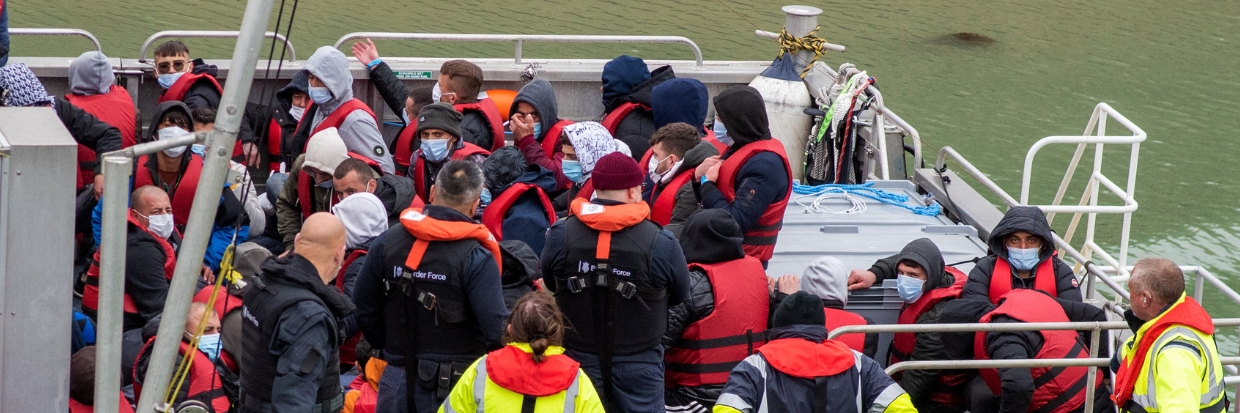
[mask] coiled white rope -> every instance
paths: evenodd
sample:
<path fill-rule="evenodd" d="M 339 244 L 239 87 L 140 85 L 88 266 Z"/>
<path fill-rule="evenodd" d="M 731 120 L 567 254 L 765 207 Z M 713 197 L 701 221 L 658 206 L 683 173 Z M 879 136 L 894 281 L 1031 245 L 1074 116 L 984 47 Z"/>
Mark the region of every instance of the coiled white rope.
<path fill-rule="evenodd" d="M 832 188 L 819 193 L 813 194 L 799 195 L 794 199 L 797 204 L 805 208 L 803 213 L 836 214 L 864 214 L 867 210 L 867 206 L 862 198 L 848 193 L 844 189 Z M 852 206 L 845 210 L 836 210 L 822 204 L 824 200 L 841 198 L 851 202 Z"/>

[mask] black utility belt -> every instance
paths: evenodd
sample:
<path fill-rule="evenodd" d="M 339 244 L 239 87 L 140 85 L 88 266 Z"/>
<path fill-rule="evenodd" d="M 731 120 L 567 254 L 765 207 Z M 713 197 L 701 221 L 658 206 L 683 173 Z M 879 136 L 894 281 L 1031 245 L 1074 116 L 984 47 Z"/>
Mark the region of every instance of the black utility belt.
<path fill-rule="evenodd" d="M 579 275 L 556 281 L 560 290 L 566 290 L 572 293 L 580 293 L 591 287 L 606 288 L 615 292 L 625 299 L 630 299 L 637 297 L 645 301 L 658 301 L 667 297 L 667 289 L 648 290 L 644 291 L 638 288 L 634 283 L 618 279 L 612 275 L 604 274 L 596 274 L 592 275 Z"/>
<path fill-rule="evenodd" d="M 451 390 L 469 367 L 472 363 L 466 362 L 440 361 L 426 360 L 418 359 L 416 366 L 417 381 L 425 388 L 431 388 L 436 390 L 437 398 L 442 399 L 447 398 Z M 408 395 L 412 398 L 412 392 Z"/>

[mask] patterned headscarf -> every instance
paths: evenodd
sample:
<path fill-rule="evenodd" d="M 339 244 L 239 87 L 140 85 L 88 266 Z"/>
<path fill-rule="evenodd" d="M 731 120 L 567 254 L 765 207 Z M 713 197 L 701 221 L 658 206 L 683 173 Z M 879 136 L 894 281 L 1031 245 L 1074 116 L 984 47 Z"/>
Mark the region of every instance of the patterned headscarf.
<path fill-rule="evenodd" d="M 563 129 L 574 149 L 583 171 L 587 175 L 591 173 L 597 161 L 606 155 L 618 150 L 615 140 L 607 129 L 597 122 L 580 122 L 564 127 Z"/>
<path fill-rule="evenodd" d="M 43 85 L 31 70 L 23 62 L 11 65 L 0 67 L 0 89 L 3 89 L 3 96 L 1 104 L 8 107 L 25 107 L 41 105 L 54 105 L 55 99 L 47 93 Z"/>

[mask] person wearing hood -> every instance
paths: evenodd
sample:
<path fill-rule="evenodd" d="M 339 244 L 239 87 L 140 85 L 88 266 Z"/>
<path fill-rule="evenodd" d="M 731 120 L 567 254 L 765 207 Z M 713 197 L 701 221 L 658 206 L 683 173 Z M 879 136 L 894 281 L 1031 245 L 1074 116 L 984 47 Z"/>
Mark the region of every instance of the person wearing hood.
<path fill-rule="evenodd" d="M 713 128 L 709 129 L 704 126 L 705 119 L 708 113 L 710 100 L 706 86 L 696 79 L 682 78 L 674 78 L 654 87 L 652 97 L 652 111 L 655 127 L 662 128 L 667 125 L 678 122 L 687 123 L 697 128 L 704 141 L 710 143 L 720 154 L 726 150 L 726 146 L 717 140 Z"/>
<path fill-rule="evenodd" d="M 276 206 L 279 231 L 287 248 L 292 247 L 296 234 L 302 229 L 302 222 L 314 213 L 329 211 L 335 200 L 333 193 L 333 175 L 337 166 L 349 157 L 346 146 L 334 127 L 317 133 L 308 143 L 306 153 L 300 156 L 293 162 L 291 171 L 297 171 L 290 175 L 279 196 Z"/>
<path fill-rule="evenodd" d="M 189 50 L 181 40 L 170 40 L 156 47 L 154 53 L 155 75 L 162 90 L 158 103 L 177 101 L 185 103 L 191 110 L 200 107 L 218 108 L 224 90 L 217 80 L 218 70 L 217 66 L 207 64 L 201 59 L 191 59 Z"/>
<path fill-rule="evenodd" d="M 526 294 L 533 291 L 541 290 L 541 274 L 539 270 L 539 258 L 535 250 L 522 241 L 516 240 L 499 241 L 502 258 L 503 256 L 501 278 L 505 305 L 511 312 L 517 301 Z"/>
<path fill-rule="evenodd" d="M 384 175 L 376 178 L 376 171 L 368 164 L 360 159 L 350 158 L 343 161 L 338 165 L 333 173 L 333 189 L 335 193 L 335 198 L 341 201 L 356 194 L 368 193 L 378 198 L 385 210 L 388 226 L 398 225 L 400 213 L 405 209 L 412 206 L 423 206 L 424 202 L 415 195 L 413 182 L 409 178 L 396 175 Z"/>
<path fill-rule="evenodd" d="M 435 103 L 423 107 L 418 114 L 417 123 L 417 133 L 421 142 L 412 160 L 408 176 L 412 179 L 416 194 L 423 200 L 428 200 L 439 171 L 447 162 L 455 160 L 467 160 L 481 165 L 491 152 L 462 138 L 461 124 L 463 115 L 447 103 Z"/>
<path fill-rule="evenodd" d="M 192 352 L 192 360 L 187 377 L 173 400 L 172 405 L 176 406 L 189 400 L 196 400 L 210 407 L 211 412 L 228 412 L 232 403 L 224 391 L 224 382 L 218 369 L 228 369 L 227 365 L 235 365 L 235 361 L 229 356 L 222 352 L 220 318 L 218 314 L 202 302 L 193 302 L 190 306 L 176 359 L 178 371 L 182 368 L 181 364 L 186 352 Z M 149 366 L 155 335 L 150 333 L 146 338 L 146 343 L 136 359 L 132 378 L 134 385 L 134 400 L 140 399 L 144 380 Z M 202 327 L 201 334 L 198 338 L 196 348 L 191 347 L 194 336 Z"/>
<path fill-rule="evenodd" d="M 987 299 L 992 303 L 997 303 L 998 299 L 1013 289 L 1036 289 L 1056 297 L 1078 302 L 1084 301 L 1078 281 L 1071 267 L 1056 256 L 1051 228 L 1040 208 L 1031 206 L 1017 206 L 1010 208 L 991 233 L 989 241 L 990 255 L 980 259 L 970 273 L 962 297 L 969 299 Z"/>
<path fill-rule="evenodd" d="M 748 343 L 762 340 L 750 334 L 765 331 L 768 323 L 769 297 L 766 293 L 767 277 L 759 261 L 744 254 L 741 245 L 742 234 L 738 226 L 728 213 L 718 210 L 706 210 L 689 218 L 679 242 L 689 266 L 689 299 L 669 309 L 667 328 L 662 340 L 665 350 L 666 377 L 665 404 L 669 411 L 709 411 L 720 396 L 732 365 L 749 356 Z M 725 339 L 726 345 L 706 345 L 706 343 Z"/>
<path fill-rule="evenodd" d="M 411 176 L 411 165 L 415 159 L 416 153 L 421 147 L 421 138 L 417 133 L 417 115 L 424 107 L 433 103 L 432 98 L 433 86 L 420 86 L 408 90 L 406 99 L 399 109 L 404 125 L 397 135 L 397 139 L 393 140 L 391 149 L 399 176 Z"/>
<path fill-rule="evenodd" d="M 549 196 L 555 189 L 555 180 L 551 172 L 537 165 L 527 165 L 520 151 L 514 147 L 504 147 L 492 154 L 483 164 L 487 187 L 484 191 L 483 201 L 486 205 L 482 215 L 482 221 L 491 231 L 499 241 L 514 240 L 522 241 L 537 254 L 541 252 L 544 246 L 546 230 L 556 221 L 556 213 Z"/>
<path fill-rule="evenodd" d="M 545 79 L 535 79 L 521 88 L 515 97 L 509 111 L 510 115 L 509 127 L 513 134 L 516 145 L 524 151 L 526 147 L 541 145 L 543 152 L 553 157 L 561 152 L 559 137 L 564 127 L 574 123 L 570 120 L 558 118 L 558 105 L 552 85 Z"/>
<path fill-rule="evenodd" d="M 241 142 L 243 163 L 262 171 L 278 171 L 282 162 L 286 165 L 291 165 L 301 150 L 292 148 L 292 137 L 306 109 L 310 105 L 308 75 L 305 71 L 296 71 L 289 83 L 276 92 L 274 104 L 248 102 L 238 134 L 238 141 Z M 266 162 L 266 168 L 262 167 L 262 162 Z M 235 151 L 234 158 L 238 157 Z"/>
<path fill-rule="evenodd" d="M 328 283 L 336 277 L 345 257 L 346 245 L 346 230 L 338 218 L 326 213 L 317 213 L 308 218 L 295 240 L 295 252 L 281 258 L 269 259 L 262 264 L 262 274 L 253 279 L 243 298 L 245 319 L 243 326 L 244 345 L 240 360 L 241 382 L 241 396 L 237 403 L 243 411 L 337 411 L 343 403 L 339 374 L 339 322 L 353 312 L 353 304 Z"/>
<path fill-rule="evenodd" d="M 237 199 L 242 202 L 248 219 L 248 225 L 252 230 L 247 238 L 241 240 L 253 239 L 262 234 L 266 228 L 267 220 L 267 215 L 262 206 L 261 199 L 253 182 L 254 178 L 250 173 L 246 165 L 230 160 L 229 165 L 230 170 L 226 183 Z M 214 125 L 216 114 L 215 108 L 201 107 L 193 110 L 191 114 L 195 131 L 202 132 L 214 131 Z M 190 150 L 198 152 L 197 145 Z"/>
<path fill-rule="evenodd" d="M 785 299 L 775 311 L 768 342 L 734 368 L 713 411 L 717 413 L 747 413 L 770 410 L 785 412 L 847 412 L 908 413 L 917 412 L 904 390 L 886 374 L 877 362 L 849 348 L 841 342 L 827 339 L 822 300 L 806 292 L 798 292 Z"/>
<path fill-rule="evenodd" d="M 344 225 L 346 232 L 346 257 L 339 274 L 335 279 L 335 284 L 345 296 L 351 300 L 353 296 L 353 287 L 356 281 L 356 277 L 364 264 L 371 242 L 389 228 L 387 217 L 388 214 L 382 201 L 376 196 L 367 192 L 362 192 L 343 198 L 339 203 L 332 207 L 332 212 Z"/>
<path fill-rule="evenodd" d="M 63 97 L 66 101 L 118 129 L 122 137 L 122 147 L 128 147 L 136 144 L 136 111 L 133 100 L 126 89 L 115 84 L 115 75 L 111 64 L 105 55 L 97 51 L 87 51 L 71 62 L 69 69 L 69 82 L 70 92 Z M 94 171 L 91 167 L 96 160 L 96 153 L 84 145 L 78 145 L 79 171 L 77 189 L 93 182 Z"/>
<path fill-rule="evenodd" d="M 353 78 L 349 71 L 349 62 L 344 54 L 331 46 L 322 46 L 307 60 L 304 71 L 308 74 L 308 94 L 312 102 L 303 115 L 309 122 L 300 122 L 284 155 L 286 159 L 301 154 L 309 138 L 328 128 L 336 128 L 348 151 L 374 161 L 384 174 L 395 173 L 395 167 L 379 127 L 378 119 L 372 110 L 363 102 L 354 97 L 352 88 Z"/>
<path fill-rule="evenodd" d="M 561 140 L 562 152 L 560 162 L 552 162 L 545 156 L 530 158 L 526 152 L 527 159 L 532 164 L 536 164 L 557 173 L 557 182 L 560 182 L 561 176 L 570 183 L 565 191 L 552 202 L 559 216 L 565 216 L 573 199 L 580 198 L 588 200 L 594 197 L 595 191 L 591 178 L 596 163 L 603 157 L 611 153 L 619 151 L 619 142 L 601 125 L 595 122 L 580 122 L 565 127 Z M 537 153 L 542 153 L 540 147 Z"/>
<path fill-rule="evenodd" d="M 799 280 L 799 287 L 793 291 L 785 291 L 781 288 L 779 292 L 790 294 L 797 290 L 811 293 L 823 300 L 828 332 L 840 327 L 858 325 L 871 325 L 875 323 L 868 318 L 844 309 L 848 302 L 847 278 L 848 269 L 838 258 L 827 256 L 816 258 L 805 270 Z M 842 341 L 854 350 L 861 352 L 872 358 L 877 354 L 879 333 L 854 333 L 840 336 L 836 340 Z"/>
<path fill-rule="evenodd" d="M 644 169 L 647 173 L 650 191 L 647 200 L 652 210 L 652 220 L 667 228 L 678 235 L 688 217 L 699 210 L 699 202 L 692 183 L 694 171 L 699 164 L 706 159 L 718 155 L 718 151 L 709 143 L 703 140 L 699 134 L 700 129 L 686 123 L 678 122 L 661 127 L 650 139 L 650 150 L 645 158 Z"/>
<path fill-rule="evenodd" d="M 772 256 L 792 188 L 792 174 L 788 159 L 781 142 L 772 138 L 763 98 L 756 89 L 746 86 L 735 86 L 722 92 L 713 99 L 720 124 L 725 124 L 728 132 L 716 138 L 729 147 L 721 157 L 709 157 L 696 168 L 694 186 L 700 196 L 702 206 L 707 209 L 718 208 L 727 210 L 740 225 L 745 234 L 745 249 L 747 254 L 758 258 L 766 263 Z"/>
<path fill-rule="evenodd" d="M 1085 409 L 1085 395 L 1088 367 L 1078 366 L 1057 368 L 1015 368 L 981 369 L 968 388 L 968 410 L 974 412 L 1020 413 L 1035 411 L 1060 412 L 1114 412 L 1114 405 L 1106 395 L 1112 393 L 1103 383 L 1103 373 L 1096 374 L 1096 396 L 1093 408 Z M 1088 331 L 1047 330 L 1043 331 L 939 332 L 952 360 L 1015 360 L 1089 358 Z M 1019 289 L 1009 292 L 997 306 L 983 300 L 959 299 L 947 304 L 938 323 L 947 324 L 1073 322 L 1107 322 L 1105 311 L 1092 305 L 1054 298 L 1038 291 Z M 1103 329 L 1099 343 L 1107 343 L 1107 332 Z M 1105 344 L 1097 357 L 1107 357 Z"/>
<path fill-rule="evenodd" d="M 909 243 L 895 256 L 898 294 L 904 303 L 898 317 L 898 324 L 936 324 L 944 313 L 944 308 L 950 301 L 960 298 L 965 275 L 951 267 L 945 267 L 942 255 L 937 245 L 927 238 L 920 238 Z M 958 370 L 910 370 L 895 376 L 920 412 L 942 412 L 959 413 L 964 411 L 965 405 L 964 395 L 969 377 L 968 373 Z M 889 349 L 890 359 L 889 364 L 914 360 L 949 360 L 946 348 L 937 333 L 896 333 Z"/>
<path fill-rule="evenodd" d="M 565 341 L 569 356 L 581 363 L 593 381 L 600 383 L 599 389 L 610 412 L 655 412 L 664 410 L 663 336 L 668 324 L 668 308 L 684 302 L 689 294 L 688 266 L 679 244 L 672 234 L 647 219 L 649 208 L 641 199 L 642 173 L 632 157 L 613 152 L 598 160 L 593 170 L 595 197 L 590 200 L 579 198 L 572 201 L 570 218 L 554 223 L 548 231 L 540 263 L 546 288 L 551 291 L 573 327 Z M 566 132 L 579 125 L 594 125 L 606 134 L 599 124 L 590 122 L 571 125 Z"/>
<path fill-rule="evenodd" d="M 354 301 L 358 308 L 356 319 L 366 340 L 375 348 L 382 349 L 383 359 L 389 363 L 381 378 L 377 412 L 432 412 L 441 405 L 453 386 L 474 359 L 503 346 L 502 333 L 508 312 L 502 296 L 501 275 L 502 256 L 499 245 L 486 227 L 473 221 L 484 184 L 481 168 L 471 161 L 450 161 L 439 171 L 431 203 L 422 209 L 410 208 L 402 213 L 400 226 L 393 227 L 372 242 L 370 249 L 376 255 L 368 256 L 353 291 Z"/>
<path fill-rule="evenodd" d="M 656 130 L 651 110 L 653 105 L 652 92 L 657 85 L 676 77 L 670 66 L 665 66 L 649 71 L 645 62 L 640 58 L 626 55 L 622 55 L 605 64 L 602 73 L 602 94 L 604 109 L 601 123 L 612 136 L 628 145 L 633 155 L 639 157 L 649 149 L 648 141 Z"/>
<path fill-rule="evenodd" d="M 5 92 L 0 102 L 1 107 L 51 107 L 64 126 L 79 145 L 98 154 L 122 149 L 123 138 L 119 129 L 101 120 L 89 112 L 70 103 L 66 99 L 48 95 L 42 83 L 23 62 L 12 65 L 0 67 L 0 91 Z M 102 164 L 94 161 L 89 167 L 93 172 L 94 193 L 96 200 L 102 196 L 103 186 Z"/>
<path fill-rule="evenodd" d="M 135 161 L 136 168 L 134 179 L 134 186 L 154 185 L 164 190 L 171 197 L 176 226 L 183 228 L 187 223 L 204 162 L 203 157 L 189 150 L 192 144 L 163 150 L 152 155 L 139 156 Z M 168 101 L 160 104 L 147 129 L 147 134 L 141 142 L 148 142 L 173 139 L 194 133 L 190 108 L 180 101 Z"/>

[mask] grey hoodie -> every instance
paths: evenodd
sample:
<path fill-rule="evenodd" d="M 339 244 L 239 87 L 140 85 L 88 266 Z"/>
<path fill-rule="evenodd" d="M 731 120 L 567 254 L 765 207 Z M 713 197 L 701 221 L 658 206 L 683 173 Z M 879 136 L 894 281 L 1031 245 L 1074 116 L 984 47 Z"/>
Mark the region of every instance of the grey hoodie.
<path fill-rule="evenodd" d="M 513 101 L 509 113 L 516 114 L 518 103 L 525 102 L 533 106 L 540 118 L 541 131 L 540 135 L 534 138 L 541 143 L 552 126 L 559 122 L 558 113 L 558 105 L 552 85 L 544 79 L 536 79 L 522 87 Z M 523 137 L 513 137 L 518 140 Z"/>
<path fill-rule="evenodd" d="M 325 46 L 318 49 L 307 61 L 305 70 L 322 81 L 332 94 L 332 99 L 324 104 L 316 106 L 312 127 L 316 127 L 332 112 L 353 98 L 352 84 L 353 79 L 349 71 L 349 61 L 342 52 L 330 46 Z M 378 126 L 376 119 L 363 111 L 358 110 L 348 115 L 338 129 L 349 151 L 369 158 L 379 163 L 383 172 L 387 174 L 395 173 L 394 164 Z"/>
<path fill-rule="evenodd" d="M 69 71 L 70 93 L 75 95 L 88 96 L 108 93 L 115 82 L 115 75 L 111 64 L 105 55 L 97 51 L 89 51 L 82 54 L 70 64 Z"/>

